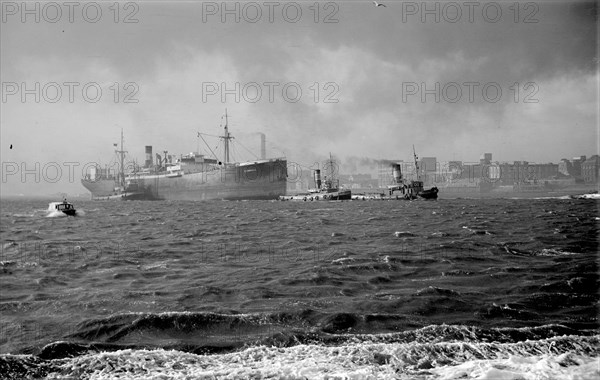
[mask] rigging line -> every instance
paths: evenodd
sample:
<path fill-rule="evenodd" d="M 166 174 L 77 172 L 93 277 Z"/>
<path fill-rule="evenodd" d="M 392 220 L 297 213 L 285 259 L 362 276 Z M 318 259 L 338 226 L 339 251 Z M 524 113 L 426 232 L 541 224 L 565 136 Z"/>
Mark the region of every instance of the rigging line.
<path fill-rule="evenodd" d="M 238 141 L 235 142 L 238 144 L 253 156 L 257 159 L 259 159 L 259 157 L 251 151 Z"/>
<path fill-rule="evenodd" d="M 222 154 L 220 150 L 221 146 L 220 145 L 216 145 L 218 146 L 215 146 L 214 151 L 216 152 L 215 154 L 215 158 L 216 158 L 218 162 L 220 162 L 222 161 L 218 158 L 217 157 Z"/>
<path fill-rule="evenodd" d="M 218 159 L 214 152 L 212 151 L 210 147 L 202 136 L 201 132 L 200 134 L 199 132 L 198 135 L 203 141 L 209 150 L 213 155 L 218 162 Z"/>
<path fill-rule="evenodd" d="M 230 151 L 230 155 L 231 155 L 232 162 L 238 162 L 238 160 L 236 158 L 237 152 L 236 148 L 232 143 L 231 145 L 232 151 Z"/>
<path fill-rule="evenodd" d="M 219 138 L 222 136 L 213 135 L 204 133 L 198 132 L 200 135 L 204 135 L 206 136 Z"/>
<path fill-rule="evenodd" d="M 310 166 L 307 164 L 303 164 L 296 162 L 293 163 L 295 164 L 302 168 L 307 169 L 315 170 L 315 169 L 319 169 L 318 165 L 316 168 L 315 167 L 315 163 L 317 164 L 321 164 L 318 162 L 316 162 L 312 164 L 310 164 Z"/>

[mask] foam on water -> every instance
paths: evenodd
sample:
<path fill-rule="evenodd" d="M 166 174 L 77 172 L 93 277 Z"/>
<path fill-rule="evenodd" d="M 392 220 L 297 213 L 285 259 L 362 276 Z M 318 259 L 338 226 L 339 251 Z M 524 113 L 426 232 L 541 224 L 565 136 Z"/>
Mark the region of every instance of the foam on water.
<path fill-rule="evenodd" d="M 69 216 L 65 214 L 61 211 L 55 210 L 49 210 L 47 213 L 46 217 L 50 218 L 67 217 Z"/>
<path fill-rule="evenodd" d="M 507 199 L 522 200 L 530 199 L 537 200 L 562 200 L 585 199 L 591 199 L 596 200 L 600 199 L 600 194 L 596 193 L 585 193 L 587 194 L 572 195 L 550 196 L 528 197 L 512 197 Z"/>
<path fill-rule="evenodd" d="M 600 199 L 600 194 L 598 193 L 587 193 L 589 194 L 584 194 L 576 196 L 574 196 L 574 198 L 581 199 L 596 199 L 596 200 Z"/>
<path fill-rule="evenodd" d="M 512 355 L 507 358 L 492 360 L 474 360 L 455 366 L 448 366 L 432 369 L 431 372 L 440 380 L 468 379 L 489 380 L 529 380 L 550 379 L 573 380 L 587 380 L 597 379 L 600 375 L 600 367 L 599 358 L 589 357 L 566 353 L 556 356 L 548 355 L 526 356 Z"/>
<path fill-rule="evenodd" d="M 35 215 L 35 213 L 27 214 L 20 213 L 16 213 L 11 215 L 14 217 L 19 218 L 27 218 L 34 217 Z"/>
<path fill-rule="evenodd" d="M 124 350 L 84 355 L 75 358 L 51 360 L 43 368 L 48 374 L 47 379 L 71 378 L 84 379 L 138 379 L 159 378 L 178 379 L 215 378 L 268 378 L 313 379 L 339 378 L 348 379 L 375 379 L 388 378 L 411 379 L 504 379 L 508 380 L 543 379 L 596 379 L 600 374 L 598 366 L 598 340 L 600 336 L 584 337 L 563 336 L 544 340 L 513 343 L 476 343 L 454 342 L 428 343 L 373 343 L 357 339 L 354 343 L 331 346 L 306 344 L 289 347 L 250 347 L 238 352 L 214 355 L 199 355 L 177 351 L 157 350 Z"/>

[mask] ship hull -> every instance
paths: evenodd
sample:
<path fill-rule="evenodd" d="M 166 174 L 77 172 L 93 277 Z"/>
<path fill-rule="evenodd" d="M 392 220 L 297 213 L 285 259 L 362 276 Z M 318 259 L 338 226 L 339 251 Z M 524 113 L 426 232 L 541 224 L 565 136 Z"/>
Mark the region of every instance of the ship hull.
<path fill-rule="evenodd" d="M 438 197 L 438 188 L 436 187 L 432 187 L 431 189 L 420 191 L 422 192 L 418 193 L 418 196 L 424 199 L 437 199 Z"/>
<path fill-rule="evenodd" d="M 314 193 L 302 194 L 286 196 L 280 196 L 278 200 L 287 201 L 331 201 L 350 200 L 352 199 L 351 190 L 338 190 L 340 191 L 318 193 Z"/>
<path fill-rule="evenodd" d="M 180 175 L 158 174 L 153 175 L 133 176 L 128 178 L 129 184 L 125 192 L 120 196 L 114 192 L 114 182 L 109 180 L 113 185 L 112 189 L 101 181 L 93 182 L 82 180 L 82 184 L 92 193 L 92 199 L 126 199 L 161 200 L 188 200 L 192 201 L 209 200 L 266 200 L 277 199 L 286 192 L 287 172 L 287 163 L 284 159 L 250 164 L 234 165 L 214 170 L 192 173 L 184 173 Z"/>
<path fill-rule="evenodd" d="M 438 198 L 438 191 L 437 187 L 432 187 L 431 189 L 423 190 L 419 187 L 415 189 L 417 191 L 411 191 L 397 192 L 391 191 L 391 194 L 388 189 L 388 196 L 384 193 L 370 193 L 358 194 L 352 195 L 352 200 L 415 200 L 420 198 L 428 200 L 434 200 Z"/>
<path fill-rule="evenodd" d="M 93 200 L 100 199 L 118 198 L 121 199 L 122 195 L 114 179 L 101 179 L 93 181 L 91 180 L 82 179 L 81 182 L 84 187 L 90 192 Z"/>

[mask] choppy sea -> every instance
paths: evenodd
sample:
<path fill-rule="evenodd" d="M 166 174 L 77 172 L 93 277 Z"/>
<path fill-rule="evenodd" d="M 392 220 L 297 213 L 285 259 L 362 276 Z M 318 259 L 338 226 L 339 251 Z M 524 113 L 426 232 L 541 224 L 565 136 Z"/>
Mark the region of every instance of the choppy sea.
<path fill-rule="evenodd" d="M 0 326 L 0 377 L 4 379 L 410 379 L 596 379 L 600 378 L 599 273 L 598 266 L 600 201 L 581 199 L 441 199 L 434 201 L 270 202 L 145 202 L 77 201 L 78 217 L 48 214 L 47 202 L 38 200 L 3 200 L 1 205 Z"/>

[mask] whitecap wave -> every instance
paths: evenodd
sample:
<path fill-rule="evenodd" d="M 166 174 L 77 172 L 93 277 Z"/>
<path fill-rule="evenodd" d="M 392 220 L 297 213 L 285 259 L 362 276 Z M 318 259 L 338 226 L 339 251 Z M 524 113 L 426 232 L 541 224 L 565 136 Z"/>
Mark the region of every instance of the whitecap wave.
<path fill-rule="evenodd" d="M 467 379 L 490 380 L 533 380 L 544 379 L 585 380 L 599 379 L 600 371 L 598 367 L 598 358 L 589 357 L 567 353 L 560 355 L 538 355 L 530 356 L 512 355 L 507 358 L 492 360 L 473 360 L 454 366 L 446 366 L 432 369 L 431 371 L 435 378 L 441 380 Z"/>
<path fill-rule="evenodd" d="M 159 378 L 177 379 L 204 378 L 248 378 L 329 379 L 333 378 L 354 379 L 375 379 L 384 378 L 407 379 L 504 379 L 508 380 L 539 379 L 595 379 L 600 373 L 597 365 L 598 355 L 597 345 L 599 336 L 587 337 L 564 336 L 554 338 L 513 343 L 482 342 L 398 343 L 373 343 L 356 338 L 356 342 L 335 346 L 305 344 L 288 347 L 250 347 L 238 352 L 214 355 L 200 355 L 160 349 L 154 350 L 124 350 L 84 355 L 67 360 L 56 360 L 47 378 L 56 379 L 51 373 L 90 379 L 136 379 Z"/>
<path fill-rule="evenodd" d="M 597 200 L 600 199 L 600 194 L 598 193 L 589 193 L 585 194 L 577 195 L 571 197 L 571 198 L 576 199 L 593 199 Z"/>

